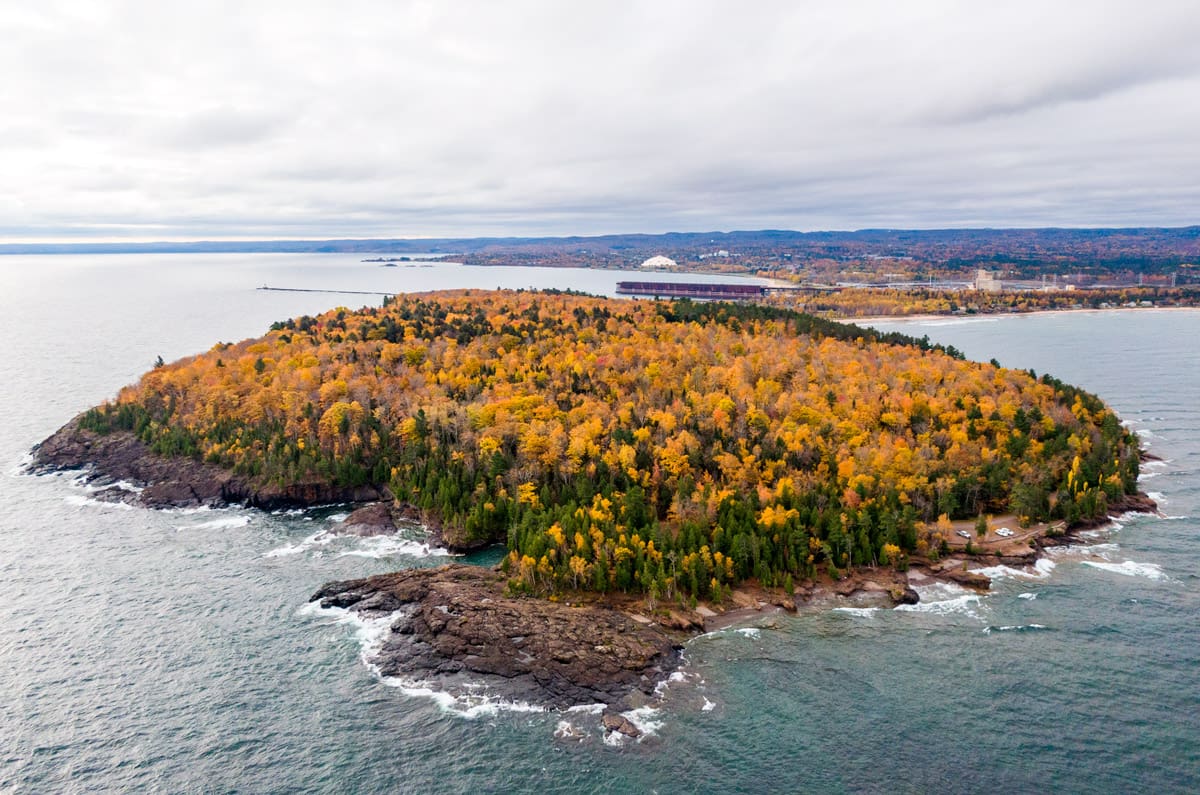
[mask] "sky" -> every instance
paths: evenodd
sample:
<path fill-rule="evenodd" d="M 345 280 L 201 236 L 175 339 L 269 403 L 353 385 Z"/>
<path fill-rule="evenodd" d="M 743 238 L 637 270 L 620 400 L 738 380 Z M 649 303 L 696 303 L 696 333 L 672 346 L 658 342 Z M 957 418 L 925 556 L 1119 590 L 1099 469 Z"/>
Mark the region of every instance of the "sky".
<path fill-rule="evenodd" d="M 1200 17 L 1195 0 L 950 2 L 937 0 L 806 2 L 593 2 L 317 1 L 43 0 L 0 4 L 0 242 L 552 235 L 715 230 L 1077 226 L 1178 226 L 1200 223 Z"/>

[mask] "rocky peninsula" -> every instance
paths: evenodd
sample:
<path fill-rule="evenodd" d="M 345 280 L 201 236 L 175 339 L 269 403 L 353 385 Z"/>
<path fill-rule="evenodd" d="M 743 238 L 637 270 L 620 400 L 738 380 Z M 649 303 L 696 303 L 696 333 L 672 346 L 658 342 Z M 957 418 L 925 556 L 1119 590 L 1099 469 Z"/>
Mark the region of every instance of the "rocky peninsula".
<path fill-rule="evenodd" d="M 412 569 L 355 580 L 327 583 L 311 597 L 323 607 L 348 608 L 367 618 L 391 616 L 390 631 L 374 663 L 381 675 L 426 681 L 436 680 L 439 688 L 456 695 L 482 682 L 504 698 L 556 708 L 599 703 L 623 707 L 639 694 L 650 696 L 656 685 L 681 663 L 678 650 L 685 635 L 644 619 L 640 622 L 622 611 L 591 604 L 566 603 L 505 594 L 506 579 L 497 571 L 477 566 L 454 564 L 436 568 Z"/>

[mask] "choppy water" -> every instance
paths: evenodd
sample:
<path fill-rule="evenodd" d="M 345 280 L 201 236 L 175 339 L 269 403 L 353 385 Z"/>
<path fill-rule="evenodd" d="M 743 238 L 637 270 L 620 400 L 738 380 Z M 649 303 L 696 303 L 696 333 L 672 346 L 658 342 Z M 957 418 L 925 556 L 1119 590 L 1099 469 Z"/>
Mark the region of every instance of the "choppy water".
<path fill-rule="evenodd" d="M 606 293 L 620 276 L 614 273 L 517 269 L 383 269 L 346 257 L 237 256 L 0 258 L 0 711 L 0 792 L 326 792 L 766 792 L 1195 791 L 1200 788 L 1200 358 L 1200 311 L 1075 314 L 895 326 L 961 347 L 969 356 L 1049 372 L 1103 394 L 1164 461 L 1148 469 L 1144 481 L 1170 518 L 1128 517 L 1089 548 L 1062 551 L 1034 572 L 997 571 L 994 591 L 983 597 L 937 585 L 914 610 L 820 609 L 698 638 L 687 647 L 684 675 L 667 686 L 661 708 L 634 716 L 654 732 L 642 742 L 607 746 L 587 713 L 538 713 L 442 703 L 380 682 L 360 660 L 363 630 L 305 607 L 307 596 L 324 581 L 444 560 L 421 547 L 421 540 L 336 539 L 322 535 L 344 508 L 272 515 L 246 511 L 156 512 L 97 504 L 68 477 L 32 477 L 16 473 L 26 449 L 78 412 L 133 380 L 160 354 L 169 359 L 260 332 L 275 319 L 361 301 L 349 296 L 254 291 L 260 284 L 369 290 L 551 285 Z M 558 738 L 569 726 L 583 733 L 583 740 Z"/>

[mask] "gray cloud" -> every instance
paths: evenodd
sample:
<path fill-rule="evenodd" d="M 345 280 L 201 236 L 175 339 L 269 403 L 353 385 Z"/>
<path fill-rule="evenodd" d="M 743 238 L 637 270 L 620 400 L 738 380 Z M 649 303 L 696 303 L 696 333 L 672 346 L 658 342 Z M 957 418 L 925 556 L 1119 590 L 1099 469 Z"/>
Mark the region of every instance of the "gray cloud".
<path fill-rule="evenodd" d="M 11 195 L 0 203 L 0 227 L 9 238 L 77 236 L 152 238 L 521 234 L 778 227 L 805 229 L 879 226 L 1193 224 L 1200 201 L 1200 155 L 1193 142 L 1200 123 L 1200 19 L 1190 1 L 977 4 L 947 0 L 726 4 L 713 2 L 607 3 L 452 3 L 392 2 L 135 3 L 115 1 L 102 4 L 54 2 L 0 11 L 1 51 L 0 167 Z"/>

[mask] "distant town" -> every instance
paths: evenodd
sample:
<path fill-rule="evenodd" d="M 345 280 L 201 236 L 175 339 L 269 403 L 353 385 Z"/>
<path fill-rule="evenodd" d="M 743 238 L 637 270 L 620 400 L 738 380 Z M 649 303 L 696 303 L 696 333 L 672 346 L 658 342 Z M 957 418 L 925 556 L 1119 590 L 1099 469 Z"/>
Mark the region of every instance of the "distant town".
<path fill-rule="evenodd" d="M 244 241 L 169 243 L 0 244 L 0 254 L 208 253 L 355 253 L 385 267 L 431 267 L 435 261 L 459 262 L 471 266 L 585 267 L 646 272 L 645 284 L 654 285 L 653 273 L 750 275 L 771 280 L 776 288 L 755 296 L 732 290 L 693 297 L 776 302 L 822 315 L 850 317 L 918 313 L 951 314 L 1094 308 L 1198 305 L 1200 301 L 1200 226 L 1173 228 L 874 230 L 839 232 L 752 231 L 550 237 Z M 622 294 L 680 296 L 681 288 L 625 288 Z"/>

